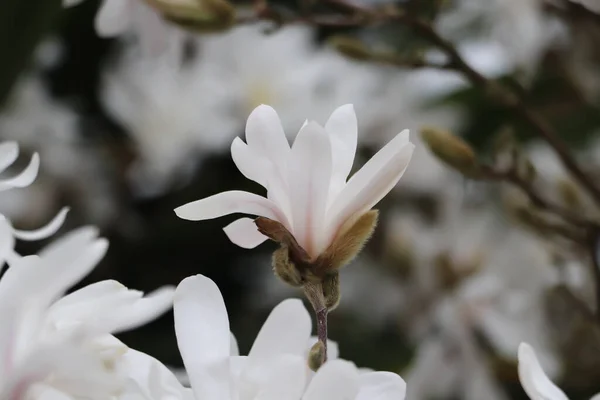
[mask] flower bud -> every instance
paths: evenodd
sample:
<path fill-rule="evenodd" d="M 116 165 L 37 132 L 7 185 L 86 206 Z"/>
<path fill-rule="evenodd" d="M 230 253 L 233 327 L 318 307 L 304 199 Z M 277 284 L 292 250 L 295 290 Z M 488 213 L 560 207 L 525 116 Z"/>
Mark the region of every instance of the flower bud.
<path fill-rule="evenodd" d="M 432 152 L 443 162 L 465 175 L 469 177 L 475 178 L 479 176 L 481 171 L 474 152 L 470 145 L 458 137 L 446 131 L 435 128 L 426 127 L 421 130 L 421 136 Z"/>
<path fill-rule="evenodd" d="M 322 284 L 323 286 L 323 292 L 325 299 L 325 305 L 328 309 L 330 311 L 334 310 L 338 305 L 340 301 L 341 297 L 340 284 L 339 278 L 339 274 L 340 273 L 336 272 L 332 274 L 325 277 Z"/>
<path fill-rule="evenodd" d="M 276 276 L 286 283 L 292 286 L 297 287 L 301 286 L 303 281 L 302 275 L 293 262 L 289 258 L 289 250 L 286 246 L 282 246 L 273 253 L 272 262 L 273 270 Z"/>
<path fill-rule="evenodd" d="M 329 39 L 329 43 L 338 51 L 344 55 L 350 58 L 355 60 L 362 61 L 367 60 L 371 58 L 371 53 L 367 47 L 359 40 L 346 36 L 335 36 Z"/>
<path fill-rule="evenodd" d="M 311 370 L 316 372 L 325 362 L 325 355 L 326 355 L 324 342 L 318 340 L 311 348 L 308 357 L 308 365 Z"/>
<path fill-rule="evenodd" d="M 314 263 L 317 270 L 317 275 L 325 275 L 337 270 L 351 262 L 354 258 L 362 249 L 372 235 L 377 224 L 378 214 L 378 210 L 371 210 L 361 216 L 346 229 L 342 228 L 337 236 L 328 248 Z"/>

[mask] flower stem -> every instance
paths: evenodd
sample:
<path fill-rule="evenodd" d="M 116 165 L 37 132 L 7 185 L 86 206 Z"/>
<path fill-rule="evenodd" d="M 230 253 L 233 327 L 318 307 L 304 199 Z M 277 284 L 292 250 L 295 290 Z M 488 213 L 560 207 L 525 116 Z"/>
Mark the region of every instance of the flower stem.
<path fill-rule="evenodd" d="M 317 330 L 318 340 L 322 342 L 324 346 L 325 351 L 324 362 L 328 361 L 327 360 L 327 334 L 328 336 L 327 330 L 327 326 L 328 310 L 326 306 L 320 310 L 316 311 L 317 323 Z"/>

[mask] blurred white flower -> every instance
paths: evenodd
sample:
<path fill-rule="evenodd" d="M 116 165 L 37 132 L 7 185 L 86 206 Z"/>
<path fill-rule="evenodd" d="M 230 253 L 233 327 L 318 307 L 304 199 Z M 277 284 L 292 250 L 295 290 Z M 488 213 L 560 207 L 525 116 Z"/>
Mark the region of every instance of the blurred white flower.
<path fill-rule="evenodd" d="M 134 34 L 139 41 L 144 56 L 155 58 L 168 54 L 177 57 L 180 53 L 181 40 L 184 34 L 165 21 L 161 15 L 144 0 L 102 0 L 101 4 L 95 19 L 95 25 L 96 31 L 100 37 L 112 37 L 130 33 Z M 63 0 L 63 6 L 68 7 L 76 6 L 85 0 Z"/>
<path fill-rule="evenodd" d="M 349 105 L 342 106 L 334 111 L 324 127 L 315 122 L 307 122 L 300 130 L 291 148 L 287 141 L 277 113 L 270 106 L 260 106 L 249 116 L 246 129 L 247 144 L 237 137 L 232 144 L 232 156 L 239 170 L 248 178 L 260 184 L 267 189 L 267 198 L 246 192 L 234 191 L 225 192 L 181 206 L 175 210 L 179 217 L 191 220 L 204 220 L 239 212 L 267 217 L 283 224 L 312 259 L 325 251 L 336 236 L 381 200 L 397 183 L 408 166 L 414 147 L 409 141 L 408 131 L 401 132 L 346 182 L 353 165 L 357 144 L 357 122 L 353 107 Z M 245 248 L 253 248 L 265 241 L 267 237 L 259 233 L 251 218 L 242 218 L 223 228 L 231 241 Z"/>
<path fill-rule="evenodd" d="M 108 245 L 106 239 L 98 239 L 96 231 L 91 228 L 83 228 L 69 234 L 46 247 L 38 256 L 26 256 L 15 261 L 0 280 L 0 354 L 3 361 L 0 365 L 0 397 L 4 399 L 36 399 L 45 396 L 72 396 L 76 398 L 105 399 L 120 388 L 122 377 L 117 375 L 111 366 L 122 352 L 111 341 L 110 334 L 133 328 L 152 320 L 171 307 L 173 290 L 168 288 L 160 289 L 157 293 L 144 298 L 142 292 L 132 291 L 113 281 L 100 282 L 83 288 L 63 297 L 64 292 L 90 272 L 105 253 Z"/>
<path fill-rule="evenodd" d="M 592 11 L 596 13 L 600 13 L 600 1 L 596 0 L 570 0 L 571 2 L 578 3 L 582 5 Z"/>
<path fill-rule="evenodd" d="M 531 400 L 568 400 L 568 398 L 562 390 L 557 386 L 547 377 L 538 360 L 534 350 L 528 343 L 523 342 L 519 345 L 518 352 L 518 373 L 521 384 L 526 393 Z M 591 400 L 596 400 L 600 399 L 600 393 L 593 396 Z"/>
<path fill-rule="evenodd" d="M 227 312 L 219 289 L 209 278 L 198 275 L 184 279 L 176 290 L 174 310 L 178 345 L 191 382 L 193 397 L 180 386 L 172 373 L 165 368 L 157 366 L 158 362 L 137 354 L 139 364 L 146 364 L 145 369 L 131 364 L 140 374 L 134 378 L 138 384 L 146 385 L 153 369 L 155 378 L 149 386 L 153 391 L 145 399 L 158 400 L 168 393 L 174 399 L 237 399 L 320 400 L 324 399 L 341 400 L 404 400 L 406 385 L 398 375 L 387 372 L 360 372 L 351 362 L 335 359 L 335 353 L 315 374 L 309 370 L 307 364 L 307 347 L 315 341 L 310 339 L 311 323 L 310 316 L 299 299 L 287 300 L 275 307 L 256 338 L 248 356 L 239 356 L 236 342 L 230 332 Z"/>

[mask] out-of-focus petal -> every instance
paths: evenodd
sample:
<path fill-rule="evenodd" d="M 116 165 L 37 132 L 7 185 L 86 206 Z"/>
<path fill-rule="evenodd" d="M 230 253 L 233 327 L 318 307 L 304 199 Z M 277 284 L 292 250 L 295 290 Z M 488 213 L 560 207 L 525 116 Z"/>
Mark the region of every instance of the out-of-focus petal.
<path fill-rule="evenodd" d="M 15 162 L 19 154 L 19 150 L 18 146 L 16 142 L 4 142 L 0 144 L 0 172 L 4 171 L 7 168 Z"/>
<path fill-rule="evenodd" d="M 243 248 L 250 249 L 254 248 L 266 241 L 268 238 L 259 232 L 253 219 L 247 218 L 241 218 L 231 223 L 224 228 L 223 229 L 231 242 Z"/>
<path fill-rule="evenodd" d="M 275 307 L 263 325 L 254 342 L 248 356 L 251 363 L 260 363 L 279 355 L 284 354 L 303 355 L 305 351 L 307 340 L 309 339 L 311 330 L 311 317 L 300 299 L 289 299 L 283 301 Z"/>
<path fill-rule="evenodd" d="M 333 360 L 325 363 L 316 373 L 301 400 L 341 400 L 354 399 L 359 391 L 359 378 L 357 369 L 352 363 L 341 360 Z"/>
<path fill-rule="evenodd" d="M 192 387 L 197 398 L 229 398 L 230 389 L 226 374 L 230 373 L 227 361 L 230 353 L 230 331 L 227 311 L 221 293 L 213 281 L 201 275 L 196 275 L 183 280 L 176 289 L 174 304 L 175 326 L 178 346 L 191 382 Z"/>
<path fill-rule="evenodd" d="M 292 217 L 293 234 L 300 245 L 312 256 L 317 256 L 324 247 L 321 238 L 323 234 L 328 195 L 331 178 L 331 145 L 326 131 L 321 126 L 314 122 L 309 122 L 298 134 L 293 145 L 288 166 L 288 178 Z"/>
<path fill-rule="evenodd" d="M 4 179 L 0 180 L 0 191 L 19 187 L 17 188 L 25 187 L 31 185 L 37 176 L 38 171 L 40 162 L 39 155 L 36 153 L 34 153 L 27 167 L 19 174 L 12 178 Z"/>
<path fill-rule="evenodd" d="M 561 389 L 556 386 L 547 376 L 543 370 L 532 347 L 526 343 L 520 343 L 518 350 L 518 373 L 520 382 L 528 396 L 532 400 L 568 400 L 568 398 Z"/>
<path fill-rule="evenodd" d="M 69 211 L 69 207 L 64 207 L 49 223 L 42 227 L 37 229 L 28 231 L 13 229 L 14 235 L 17 239 L 32 241 L 44 239 L 49 237 L 56 233 L 60 228 L 63 224 Z"/>
<path fill-rule="evenodd" d="M 112 37 L 124 33 L 128 29 L 131 22 L 130 18 L 131 8 L 130 0 L 103 0 L 102 4 L 99 9 L 95 19 L 95 25 L 96 31 L 100 37 Z"/>
<path fill-rule="evenodd" d="M 355 400 L 404 400 L 406 396 L 406 383 L 401 377 L 396 374 L 389 372 L 373 372 L 361 374 L 359 378 L 360 386 L 359 392 Z"/>

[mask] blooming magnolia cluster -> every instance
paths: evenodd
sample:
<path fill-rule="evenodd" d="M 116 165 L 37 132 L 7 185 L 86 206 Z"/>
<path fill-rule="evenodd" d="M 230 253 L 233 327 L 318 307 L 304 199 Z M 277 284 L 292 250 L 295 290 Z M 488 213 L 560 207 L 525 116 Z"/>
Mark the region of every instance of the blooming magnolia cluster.
<path fill-rule="evenodd" d="M 359 369 L 352 363 L 337 358 L 337 345 L 329 341 L 329 359 L 313 371 L 310 367 L 311 348 L 318 339 L 311 337 L 311 319 L 302 302 L 296 299 L 284 300 L 269 316 L 247 356 L 239 355 L 235 338 L 230 331 L 227 311 L 219 289 L 209 278 L 199 275 L 184 279 L 177 288 L 163 287 L 147 295 L 110 280 L 97 282 L 67 294 L 68 290 L 88 274 L 102 258 L 109 246 L 93 227 L 81 228 L 65 235 L 45 247 L 37 255 L 21 256 L 13 251 L 15 238 L 34 240 L 50 236 L 59 229 L 66 215 L 66 208 L 45 227 L 33 232 L 17 231 L 4 216 L 0 225 L 0 258 L 8 262 L 9 267 L 0 280 L 0 398 L 13 400 L 38 399 L 50 400 L 93 399 L 129 400 L 228 399 L 319 400 L 323 399 L 392 400 L 403 399 L 407 390 L 404 382 L 397 374 Z M 249 119 L 247 145 L 238 139 L 233 144 L 234 157 L 239 167 L 264 184 L 277 201 L 242 192 L 238 209 L 253 212 L 246 206 L 256 199 L 270 211 L 257 213 L 281 224 L 309 250 L 312 258 L 326 250 L 348 223 L 354 224 L 394 185 L 406 167 L 411 151 L 406 134 L 402 134 L 386 151 L 364 167 L 367 172 L 346 183 L 352 164 L 356 143 L 356 123 L 352 106 L 338 109 L 324 128 L 308 122 L 291 150 L 278 128 L 275 111 L 265 106 L 256 110 Z M 172 308 L 174 312 L 176 337 L 191 387 L 184 387 L 169 369 L 150 356 L 129 348 L 112 335 L 141 326 Z M 40 159 L 36 153 L 26 169 L 12 178 L 0 180 L 1 190 L 24 187 L 32 183 L 37 174 Z M 243 219 L 235 233 L 228 229 L 228 234 L 246 247 L 261 233 L 248 231 L 249 224 Z M 17 159 L 18 148 L 15 143 L 0 144 L 0 169 L 6 169 Z M 212 211 L 219 215 L 236 209 L 236 193 L 230 201 L 222 203 L 223 211 Z M 324 158 L 315 160 L 323 175 L 311 167 L 311 153 Z M 301 180 L 300 192 L 288 192 L 294 179 Z M 334 199 L 342 195 L 352 201 L 349 205 Z M 280 168 L 278 174 L 268 174 L 276 164 Z M 331 238 L 314 240 L 326 231 Z M 327 224 L 315 226 L 316 221 L 323 222 L 330 215 Z M 290 165 L 285 164 L 281 156 L 290 157 Z M 276 154 L 286 147 L 289 154 Z M 338 215 L 332 211 L 341 208 L 344 212 Z"/>

